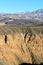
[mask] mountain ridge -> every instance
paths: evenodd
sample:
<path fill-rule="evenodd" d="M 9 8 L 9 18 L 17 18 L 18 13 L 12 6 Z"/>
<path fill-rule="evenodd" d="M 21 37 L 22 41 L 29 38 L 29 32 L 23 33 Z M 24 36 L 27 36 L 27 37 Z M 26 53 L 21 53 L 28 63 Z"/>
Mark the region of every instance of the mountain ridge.
<path fill-rule="evenodd" d="M 10 24 L 35 24 L 33 23 L 38 24 L 42 24 L 43 22 L 43 9 L 40 9 L 35 11 L 29 12 L 28 12 L 22 13 L 23 12 L 19 13 L 11 14 L 13 13 L 9 14 L 11 13 L 7 14 L 9 13 L 0 13 L 0 20 L 1 24 L 3 21 L 5 25 L 7 23 L 8 24 L 12 23 Z M 19 20 L 20 20 L 20 21 L 19 22 Z M 28 21 L 27 22 L 27 20 L 28 20 Z"/>

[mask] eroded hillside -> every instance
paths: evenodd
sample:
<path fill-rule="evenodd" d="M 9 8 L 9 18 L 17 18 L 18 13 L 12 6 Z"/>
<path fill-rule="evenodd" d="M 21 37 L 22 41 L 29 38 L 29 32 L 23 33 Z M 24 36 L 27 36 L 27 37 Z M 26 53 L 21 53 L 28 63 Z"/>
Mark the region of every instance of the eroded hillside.
<path fill-rule="evenodd" d="M 20 27 L 17 27 L 17 28 L 13 27 L 12 26 L 8 28 L 8 27 L 0 27 L 0 30 L 1 32 L 0 32 L 0 65 L 18 65 L 24 62 L 26 62 L 26 63 L 34 63 L 34 64 L 39 64 L 43 62 L 43 34 L 42 34 L 42 29 L 43 29 L 43 27 L 21 27 L 21 28 Z M 7 37 L 7 42 L 5 43 L 5 33 Z M 12 32 L 10 33 L 10 32 Z M 11 33 L 13 33 L 11 34 Z"/>

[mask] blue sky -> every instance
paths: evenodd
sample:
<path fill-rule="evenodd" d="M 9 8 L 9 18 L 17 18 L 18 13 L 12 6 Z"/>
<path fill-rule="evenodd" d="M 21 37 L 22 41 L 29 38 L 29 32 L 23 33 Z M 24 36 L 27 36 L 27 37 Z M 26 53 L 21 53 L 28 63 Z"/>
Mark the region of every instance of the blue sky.
<path fill-rule="evenodd" d="M 11 13 L 22 12 L 31 11 L 39 9 L 43 9 L 43 0 L 0 0 L 0 12 L 2 13 L 6 12 L 4 13 Z"/>

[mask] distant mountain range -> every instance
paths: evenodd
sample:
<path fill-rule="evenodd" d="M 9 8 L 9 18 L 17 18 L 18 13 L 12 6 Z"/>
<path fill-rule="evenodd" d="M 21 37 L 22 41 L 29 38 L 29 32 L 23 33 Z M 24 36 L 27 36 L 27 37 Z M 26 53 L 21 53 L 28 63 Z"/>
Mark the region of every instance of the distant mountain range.
<path fill-rule="evenodd" d="M 40 9 L 35 11 L 29 12 L 22 12 L 24 13 L 20 12 L 22 13 L 10 14 L 4 13 L 0 13 L 0 24 L 4 23 L 4 24 L 8 25 L 13 24 L 43 24 L 43 9 Z"/>

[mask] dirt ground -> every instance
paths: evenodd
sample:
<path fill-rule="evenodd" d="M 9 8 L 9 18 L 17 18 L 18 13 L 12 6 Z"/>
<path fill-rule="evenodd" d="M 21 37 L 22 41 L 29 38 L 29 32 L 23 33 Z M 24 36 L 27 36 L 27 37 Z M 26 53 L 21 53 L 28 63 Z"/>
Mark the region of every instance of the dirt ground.
<path fill-rule="evenodd" d="M 30 63 L 33 64 L 31 63 L 38 64 L 39 64 L 43 62 L 43 36 L 39 36 L 37 33 L 34 37 L 34 35 L 31 36 L 29 35 L 28 34 L 24 40 L 24 34 L 20 33 L 16 33 L 13 35 L 8 34 L 7 37 L 7 43 L 5 43 L 5 36 L 4 35 L 0 35 L 0 65 L 18 65 L 24 62 L 29 63 Z"/>

